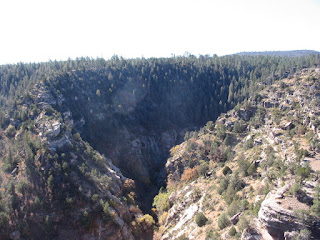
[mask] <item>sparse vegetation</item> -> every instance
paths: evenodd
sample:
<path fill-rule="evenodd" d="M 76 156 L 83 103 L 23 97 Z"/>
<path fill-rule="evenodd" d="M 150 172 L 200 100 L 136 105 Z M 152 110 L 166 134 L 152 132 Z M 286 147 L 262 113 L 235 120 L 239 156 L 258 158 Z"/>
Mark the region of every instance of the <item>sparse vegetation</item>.
<path fill-rule="evenodd" d="M 227 227 L 228 225 L 229 227 L 230 222 L 228 216 L 224 213 L 222 214 L 221 215 L 218 220 L 218 225 L 220 229 L 223 229 Z"/>

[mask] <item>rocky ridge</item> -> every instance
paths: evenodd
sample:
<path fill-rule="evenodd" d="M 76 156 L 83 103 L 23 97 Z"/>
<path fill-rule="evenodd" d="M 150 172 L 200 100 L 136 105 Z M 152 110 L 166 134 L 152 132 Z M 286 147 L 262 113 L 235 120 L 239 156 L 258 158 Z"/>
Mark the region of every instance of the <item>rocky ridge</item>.
<path fill-rule="evenodd" d="M 171 204 L 166 210 L 158 213 L 162 220 L 160 230 L 161 239 L 181 239 L 185 237 L 192 239 L 229 239 L 233 225 L 237 236 L 242 239 L 289 239 L 308 236 L 316 240 L 319 232 L 317 212 L 313 212 L 317 203 L 315 195 L 319 187 L 318 177 L 320 164 L 319 131 L 319 118 L 320 114 L 319 103 L 319 92 L 320 69 L 315 69 L 305 69 L 290 78 L 284 79 L 265 89 L 242 105 L 220 116 L 214 124 L 210 122 L 198 132 L 194 132 L 187 136 L 185 142 L 171 149 L 172 157 L 168 159 L 166 166 L 168 175 L 167 184 L 167 191 Z M 204 213 L 209 219 L 204 227 L 197 225 L 195 219 L 200 212 Z M 243 183 L 242 187 L 232 183 L 234 178 Z M 198 200 L 192 198 L 193 194 L 201 196 Z M 232 156 L 227 155 L 232 152 Z"/>
<path fill-rule="evenodd" d="M 48 189 L 50 208 L 48 212 L 43 209 L 36 211 L 30 219 L 34 227 L 38 227 L 39 239 L 44 235 L 48 234 L 47 230 L 42 228 L 49 219 L 55 231 L 52 239 L 122 239 L 136 239 L 143 228 L 145 237 L 152 232 L 151 225 L 145 222 L 144 213 L 134 204 L 134 196 L 130 201 L 126 199 L 130 191 L 134 191 L 134 181 L 125 177 L 110 159 L 93 150 L 90 145 L 82 140 L 80 136 L 74 133 L 75 126 L 79 127 L 82 123 L 73 120 L 71 111 L 66 111 L 61 114 L 54 109 L 58 106 L 62 106 L 64 99 L 62 95 L 53 96 L 43 83 L 38 83 L 30 94 L 30 98 L 26 104 L 33 104 L 38 106 L 38 111 L 33 114 L 34 124 L 33 138 L 39 138 L 43 149 L 38 151 L 36 157 L 36 163 L 43 175 L 49 172 L 53 177 L 53 185 L 60 189 Z M 70 201 L 71 205 L 65 210 L 56 199 L 57 194 L 68 196 L 71 188 L 79 188 L 79 192 L 73 197 L 67 197 L 65 201 Z M 56 172 L 61 170 L 54 168 L 59 161 L 59 157 L 64 159 L 66 171 L 65 176 L 68 180 L 62 180 Z M 16 182 L 26 181 L 24 175 L 27 168 L 22 164 L 14 174 Z M 21 239 L 19 230 L 15 230 L 9 235 L 10 239 Z M 22 126 L 15 136 L 16 140 L 23 137 L 23 131 Z M 91 173 L 84 176 L 82 170 L 83 166 Z M 46 156 L 60 156 L 55 160 L 51 160 Z M 32 237 L 37 239 L 36 234 Z M 32 184 L 40 184 L 40 182 Z"/>

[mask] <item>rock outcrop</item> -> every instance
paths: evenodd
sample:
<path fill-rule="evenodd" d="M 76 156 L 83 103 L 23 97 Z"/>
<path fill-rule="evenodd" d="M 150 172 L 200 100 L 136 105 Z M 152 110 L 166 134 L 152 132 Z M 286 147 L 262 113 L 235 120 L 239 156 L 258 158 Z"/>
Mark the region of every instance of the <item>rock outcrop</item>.
<path fill-rule="evenodd" d="M 268 231 L 270 235 L 277 239 L 283 239 L 285 232 L 304 229 L 308 227 L 307 225 L 303 224 L 299 218 L 294 214 L 294 208 L 299 209 L 308 209 L 309 207 L 304 204 L 299 202 L 294 198 L 289 199 L 285 199 L 285 193 L 291 188 L 292 184 L 288 184 L 283 187 L 279 189 L 275 192 L 270 192 L 262 203 L 258 216 L 259 220 L 262 224 Z M 292 201 L 292 206 L 287 204 Z"/>

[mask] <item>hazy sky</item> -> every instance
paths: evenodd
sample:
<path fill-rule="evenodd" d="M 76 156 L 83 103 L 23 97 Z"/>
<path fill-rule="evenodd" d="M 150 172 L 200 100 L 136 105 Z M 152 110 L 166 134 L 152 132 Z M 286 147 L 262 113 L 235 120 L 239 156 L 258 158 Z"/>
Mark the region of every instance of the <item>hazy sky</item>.
<path fill-rule="evenodd" d="M 168 57 L 172 54 L 181 55 L 187 51 L 195 55 L 202 54 L 215 54 L 222 55 L 245 51 L 285 50 L 308 49 L 320 51 L 320 0 L 206 0 L 89 0 L 85 1 L 77 0 L 0 0 L 0 64 L 7 63 L 58 60 L 83 56 L 108 58 L 115 54 L 128 58 L 135 57 Z"/>

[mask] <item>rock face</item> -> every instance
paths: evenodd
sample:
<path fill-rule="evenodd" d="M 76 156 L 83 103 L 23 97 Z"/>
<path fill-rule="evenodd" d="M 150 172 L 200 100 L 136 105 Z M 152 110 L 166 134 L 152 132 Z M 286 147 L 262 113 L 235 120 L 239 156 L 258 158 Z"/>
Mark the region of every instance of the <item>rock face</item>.
<path fill-rule="evenodd" d="M 121 239 L 134 240 L 132 229 L 130 224 L 133 219 L 143 216 L 140 211 L 131 211 L 129 204 L 122 200 L 123 194 L 123 186 L 127 178 L 123 176 L 119 168 L 113 165 L 112 160 L 103 156 L 97 152 L 93 152 L 94 158 L 100 159 L 100 166 L 98 170 L 94 165 L 98 163 L 91 162 L 90 166 L 96 173 L 103 170 L 103 176 L 99 176 L 99 174 L 95 174 L 95 179 L 91 177 L 91 182 L 79 174 L 78 167 L 81 157 L 72 152 L 68 151 L 76 144 L 84 145 L 85 143 L 79 138 L 76 143 L 72 135 L 72 131 L 74 126 L 71 111 L 65 111 L 60 117 L 53 109 L 58 106 L 63 104 L 64 98 L 61 96 L 53 97 L 45 87 L 41 85 L 37 85 L 37 89 L 33 90 L 33 96 L 34 102 L 38 103 L 41 111 L 38 116 L 35 116 L 35 128 L 42 143 L 48 145 L 52 155 L 61 152 L 67 151 L 63 154 L 70 154 L 70 159 L 65 162 L 70 160 L 70 164 L 75 170 L 69 171 L 70 180 L 74 186 L 81 186 L 81 194 L 90 200 L 94 192 L 103 202 L 109 201 L 113 203 L 109 208 L 110 217 L 108 221 L 103 220 L 99 215 L 91 219 L 93 226 L 98 226 L 94 233 L 89 234 L 78 226 L 79 222 L 84 212 L 91 213 L 95 213 L 101 211 L 101 207 L 99 203 L 93 205 L 85 202 L 81 207 L 76 207 L 69 216 L 68 225 L 63 221 L 63 212 L 57 212 L 55 215 L 57 229 L 56 234 L 56 239 L 74 239 L 93 240 L 101 238 L 115 240 Z M 42 224 L 46 215 L 38 213 L 33 218 L 38 224 Z M 20 235 L 18 231 L 11 233 L 10 238 L 15 240 L 19 239 Z M 132 149 L 136 149 L 142 143 L 137 139 Z M 37 160 L 42 164 L 43 158 L 41 154 Z M 52 165 L 48 162 L 43 169 L 45 170 Z M 137 149 L 135 155 L 142 154 Z M 86 147 L 90 152 L 90 146 Z M 148 145 L 153 146 L 151 141 Z M 96 186 L 91 185 L 95 182 Z M 68 229 L 72 226 L 72 230 Z"/>
<path fill-rule="evenodd" d="M 168 160 L 165 166 L 169 181 L 170 180 L 175 181 L 179 181 L 183 172 L 186 168 L 188 164 L 188 162 L 186 161 L 182 161 L 182 151 L 181 153 L 177 152 L 179 153 L 174 154 L 174 156 L 168 159 Z M 181 147 L 182 149 L 186 143 L 185 143 L 183 143 Z"/>
<path fill-rule="evenodd" d="M 178 192 L 173 194 L 169 197 L 169 201 L 175 203 L 168 213 L 167 219 L 165 224 L 165 228 L 169 230 L 162 236 L 161 240 L 167 240 L 172 239 L 172 234 L 177 238 L 183 235 L 187 235 L 191 239 L 196 239 L 194 234 L 198 227 L 194 220 L 196 214 L 202 211 L 202 203 L 205 196 L 205 192 L 201 197 L 195 190 L 193 185 L 196 183 L 192 183 L 187 186 L 182 190 Z"/>
<path fill-rule="evenodd" d="M 141 127 L 141 134 L 135 133 L 124 127 L 118 131 L 119 133 L 116 139 L 112 140 L 114 148 L 105 148 L 105 154 L 109 156 L 118 167 L 121 168 L 125 175 L 136 180 L 140 183 L 146 186 L 155 185 L 160 185 L 164 183 L 165 175 L 163 170 L 165 162 L 169 154 L 169 150 L 173 145 L 178 143 L 178 139 L 182 139 L 175 130 L 162 132 L 147 132 Z"/>
<path fill-rule="evenodd" d="M 282 206 L 281 200 L 284 199 L 284 193 L 288 191 L 292 184 L 289 184 L 279 189 L 274 193 L 270 192 L 266 197 L 264 201 L 262 202 L 260 210 L 258 214 L 258 218 L 261 223 L 268 231 L 270 235 L 277 239 L 284 239 L 284 233 L 288 231 L 293 231 L 299 229 L 303 229 L 307 227 L 306 225 L 302 224 L 299 220 L 294 214 L 293 209 L 287 209 Z"/>

